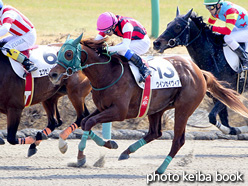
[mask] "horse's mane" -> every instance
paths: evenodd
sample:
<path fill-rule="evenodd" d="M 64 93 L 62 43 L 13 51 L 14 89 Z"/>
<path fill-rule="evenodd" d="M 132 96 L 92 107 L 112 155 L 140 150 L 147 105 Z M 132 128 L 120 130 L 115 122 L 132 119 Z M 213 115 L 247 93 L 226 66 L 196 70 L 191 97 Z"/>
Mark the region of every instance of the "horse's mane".
<path fill-rule="evenodd" d="M 81 44 L 90 48 L 96 51 L 96 53 L 99 48 L 106 47 L 108 45 L 112 46 L 113 44 L 114 43 L 107 44 L 108 38 L 104 38 L 100 40 L 96 40 L 93 38 L 87 38 L 80 41 Z M 121 56 L 117 54 L 113 54 L 111 57 L 113 62 L 117 61 L 118 62 L 119 60 L 124 61 L 125 59 Z"/>
<path fill-rule="evenodd" d="M 207 37 L 213 42 L 218 45 L 222 45 L 224 41 L 223 38 L 225 36 L 220 34 L 214 33 L 210 30 L 209 29 L 207 23 L 206 24 L 203 20 L 203 17 L 202 16 L 198 16 L 197 13 L 193 12 L 192 13 L 190 17 L 191 19 L 200 30 L 202 30 L 202 31 L 206 36 Z"/>
<path fill-rule="evenodd" d="M 107 42 L 108 38 L 104 38 L 100 40 L 96 40 L 93 38 L 88 38 L 81 40 L 81 44 L 86 46 L 92 49 L 96 50 L 101 47 L 106 46 L 106 43 L 104 42 Z"/>
<path fill-rule="evenodd" d="M 95 38 L 88 38 L 81 40 L 81 44 L 90 48 L 96 51 L 96 53 L 98 49 L 104 47 L 108 46 L 106 45 L 112 46 L 113 44 L 114 43 L 107 44 L 108 38 L 104 38 L 100 40 L 95 40 Z M 118 62 L 119 60 L 123 61 L 127 61 L 126 60 L 124 57 L 117 54 L 112 54 L 114 55 L 111 55 L 112 60 L 110 61 L 114 62 Z M 100 55 L 102 55 L 101 53 Z"/>

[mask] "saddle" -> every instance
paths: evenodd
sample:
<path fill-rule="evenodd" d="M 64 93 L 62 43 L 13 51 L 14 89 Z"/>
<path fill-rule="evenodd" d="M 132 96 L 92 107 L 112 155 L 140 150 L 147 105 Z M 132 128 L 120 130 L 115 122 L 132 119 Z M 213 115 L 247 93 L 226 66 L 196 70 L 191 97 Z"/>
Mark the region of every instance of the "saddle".
<path fill-rule="evenodd" d="M 240 64 L 240 60 L 237 54 L 231 49 L 230 48 L 230 47 L 226 45 L 228 44 L 224 44 L 223 47 L 223 52 L 226 59 L 226 60 L 230 66 L 234 71 L 238 73 L 237 84 L 237 93 L 238 91 L 241 95 L 244 92 L 247 81 L 247 71 L 243 71 L 241 66 Z M 248 43 L 239 43 L 242 48 L 245 49 L 246 52 L 248 52 L 248 48 L 244 46 L 248 46 Z"/>

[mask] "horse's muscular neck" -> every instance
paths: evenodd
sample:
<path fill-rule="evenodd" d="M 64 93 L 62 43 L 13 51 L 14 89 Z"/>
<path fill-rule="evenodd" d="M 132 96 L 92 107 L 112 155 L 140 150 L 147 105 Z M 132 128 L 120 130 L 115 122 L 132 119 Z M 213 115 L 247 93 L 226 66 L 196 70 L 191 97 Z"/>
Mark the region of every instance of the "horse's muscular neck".
<path fill-rule="evenodd" d="M 110 64 L 109 63 L 107 64 L 97 64 L 89 67 L 83 70 L 85 74 L 89 79 L 93 87 L 98 88 L 106 87 L 106 86 L 110 84 L 112 80 L 108 81 L 107 79 L 109 79 L 108 76 L 110 76 L 112 73 L 112 69 Z M 88 54 L 87 64 L 99 63 L 108 61 L 109 59 L 106 58 L 99 55 L 92 50 L 88 48 L 84 47 L 84 48 Z M 107 65 L 109 68 L 104 67 Z"/>

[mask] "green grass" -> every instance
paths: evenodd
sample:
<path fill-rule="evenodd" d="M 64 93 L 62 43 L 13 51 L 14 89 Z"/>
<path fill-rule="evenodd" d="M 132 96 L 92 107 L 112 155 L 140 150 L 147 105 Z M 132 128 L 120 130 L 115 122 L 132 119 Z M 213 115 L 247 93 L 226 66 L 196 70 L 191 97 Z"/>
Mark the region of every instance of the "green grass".
<path fill-rule="evenodd" d="M 5 0 L 4 2 L 17 8 L 23 13 L 32 21 L 36 28 L 38 36 L 37 38 L 51 35 L 55 35 L 71 33 L 80 33 L 84 30 L 85 35 L 92 36 L 97 35 L 96 26 L 96 22 L 99 15 L 103 12 L 110 11 L 116 14 L 132 17 L 138 20 L 146 27 L 150 36 L 151 33 L 151 0 L 20 0 Z M 169 22 L 175 18 L 176 14 L 176 8 L 179 4 L 181 14 L 187 13 L 189 9 L 193 8 L 195 12 L 202 16 L 207 20 L 209 13 L 203 4 L 203 0 L 159 0 L 160 10 L 159 34 L 163 32 Z M 248 10 L 248 0 L 233 0 L 233 2 L 243 6 Z"/>

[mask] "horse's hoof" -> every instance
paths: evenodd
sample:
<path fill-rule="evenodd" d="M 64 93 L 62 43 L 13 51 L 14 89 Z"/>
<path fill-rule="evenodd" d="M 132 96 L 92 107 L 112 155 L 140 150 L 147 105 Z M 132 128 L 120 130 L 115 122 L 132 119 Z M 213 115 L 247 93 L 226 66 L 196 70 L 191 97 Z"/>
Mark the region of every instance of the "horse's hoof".
<path fill-rule="evenodd" d="M 61 138 L 59 138 L 59 149 L 62 154 L 63 154 L 67 151 L 68 147 L 68 145 L 66 141 Z"/>
<path fill-rule="evenodd" d="M 5 142 L 0 136 L 0 145 L 4 145 L 5 143 Z"/>
<path fill-rule="evenodd" d="M 122 153 L 119 158 L 118 160 L 125 160 L 129 158 L 130 157 L 129 154 L 124 154 Z"/>
<path fill-rule="evenodd" d="M 77 161 L 77 167 L 83 167 L 81 166 L 85 165 L 86 161 L 86 156 L 83 157 L 85 158 L 79 159 Z"/>
<path fill-rule="evenodd" d="M 28 150 L 28 155 L 26 156 L 30 157 L 34 155 L 35 153 L 36 155 L 37 149 L 38 148 L 33 148 Z"/>
<path fill-rule="evenodd" d="M 110 144 L 111 148 L 109 149 L 117 149 L 118 148 L 118 144 L 114 141 L 110 140 L 108 141 Z"/>

